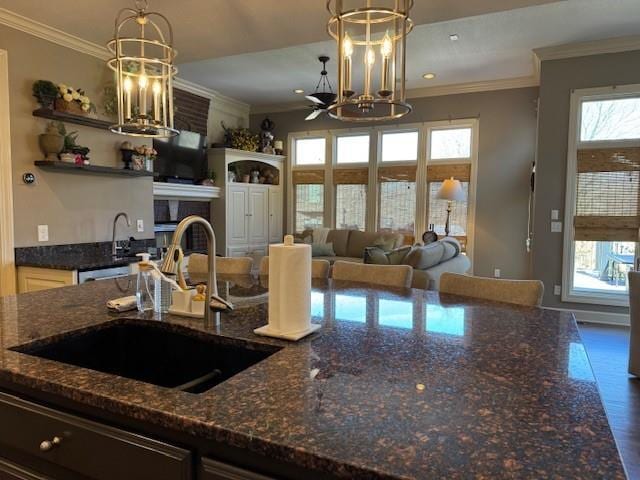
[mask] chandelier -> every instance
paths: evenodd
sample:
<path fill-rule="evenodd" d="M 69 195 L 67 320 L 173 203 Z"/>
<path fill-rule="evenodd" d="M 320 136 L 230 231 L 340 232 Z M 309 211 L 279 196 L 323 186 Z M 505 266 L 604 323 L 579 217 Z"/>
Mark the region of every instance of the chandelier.
<path fill-rule="evenodd" d="M 156 12 L 148 12 L 148 2 L 144 0 L 135 0 L 135 8 L 125 8 L 119 11 L 115 23 L 114 38 L 106 45 L 114 56 L 106 62 L 116 74 L 116 87 L 118 118 L 118 123 L 109 127 L 112 132 L 125 135 L 148 137 L 169 137 L 177 135 L 178 131 L 173 128 L 173 76 L 178 72 L 173 63 L 177 51 L 173 48 L 173 35 L 171 26 L 165 16 Z"/>
<path fill-rule="evenodd" d="M 399 118 L 410 112 L 412 107 L 406 102 L 405 81 L 406 47 L 406 37 L 413 27 L 413 23 L 409 17 L 409 13 L 413 5 L 413 0 L 327 0 L 327 8 L 332 15 L 328 23 L 327 29 L 330 35 L 337 41 L 338 53 L 338 97 L 336 103 L 329 108 L 329 115 L 340 120 L 356 122 L 364 122 L 388 120 Z"/>

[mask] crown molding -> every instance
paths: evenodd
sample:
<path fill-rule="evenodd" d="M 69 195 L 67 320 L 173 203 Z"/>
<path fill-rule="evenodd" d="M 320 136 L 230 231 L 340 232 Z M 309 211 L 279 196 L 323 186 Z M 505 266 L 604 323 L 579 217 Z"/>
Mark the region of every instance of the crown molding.
<path fill-rule="evenodd" d="M 467 83 L 446 85 L 407 90 L 407 98 L 417 98 L 441 96 L 462 94 L 483 92 L 501 90 L 534 87 L 539 86 L 539 79 L 534 75 L 530 76 Z M 250 114 L 264 114 L 300 110 L 305 109 L 310 103 L 298 102 L 290 102 L 292 103 L 251 106 Z"/>
<path fill-rule="evenodd" d="M 4 8 L 0 8 L 0 24 L 10 27 L 28 34 L 87 55 L 106 61 L 112 56 L 109 50 L 104 46 L 87 41 L 76 36 L 21 15 Z M 223 111 L 236 114 L 241 113 L 248 114 L 250 108 L 248 104 L 221 94 L 216 91 L 189 81 L 176 77 L 174 81 L 174 86 L 181 89 L 210 99 L 220 106 Z"/>
<path fill-rule="evenodd" d="M 544 61 L 562 59 L 585 56 L 640 50 L 640 35 L 634 35 L 630 36 L 618 37 L 594 41 L 574 43 L 533 49 L 535 60 L 538 65 Z"/>

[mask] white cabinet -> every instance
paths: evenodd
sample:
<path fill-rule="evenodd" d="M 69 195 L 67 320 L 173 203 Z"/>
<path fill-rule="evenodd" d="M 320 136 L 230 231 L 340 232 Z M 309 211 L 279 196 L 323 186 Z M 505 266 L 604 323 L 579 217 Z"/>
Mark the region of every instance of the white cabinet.
<path fill-rule="evenodd" d="M 228 215 L 227 230 L 229 243 L 238 244 L 249 244 L 249 216 L 250 212 L 249 199 L 249 190 L 246 186 L 238 185 L 229 187 L 229 194 L 227 202 L 227 211 Z"/>
<path fill-rule="evenodd" d="M 268 193 L 268 187 L 260 186 L 249 186 L 249 240 L 250 245 L 263 245 L 268 243 L 269 235 L 269 217 L 268 217 L 270 197 Z"/>
<path fill-rule="evenodd" d="M 269 243 L 279 243 L 283 241 L 283 199 L 282 188 L 273 188 L 269 190 Z"/>

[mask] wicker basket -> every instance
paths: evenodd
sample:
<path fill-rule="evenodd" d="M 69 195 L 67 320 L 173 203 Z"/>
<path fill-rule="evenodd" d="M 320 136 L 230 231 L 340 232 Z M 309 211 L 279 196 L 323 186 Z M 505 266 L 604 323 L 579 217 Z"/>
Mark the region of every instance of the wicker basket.
<path fill-rule="evenodd" d="M 58 111 L 72 114 L 83 115 L 86 113 L 81 109 L 81 105 L 79 102 L 75 101 L 68 102 L 61 98 L 57 98 L 55 101 L 55 110 Z"/>

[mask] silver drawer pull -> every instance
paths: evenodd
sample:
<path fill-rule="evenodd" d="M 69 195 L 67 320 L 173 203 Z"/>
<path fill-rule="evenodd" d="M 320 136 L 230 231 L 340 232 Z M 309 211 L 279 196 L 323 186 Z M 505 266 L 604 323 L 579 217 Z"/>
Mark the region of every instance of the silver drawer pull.
<path fill-rule="evenodd" d="M 61 444 L 63 438 L 56 436 L 51 440 L 46 440 L 41 442 L 39 447 L 41 452 L 46 452 L 50 451 L 55 447 Z"/>

